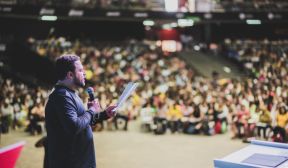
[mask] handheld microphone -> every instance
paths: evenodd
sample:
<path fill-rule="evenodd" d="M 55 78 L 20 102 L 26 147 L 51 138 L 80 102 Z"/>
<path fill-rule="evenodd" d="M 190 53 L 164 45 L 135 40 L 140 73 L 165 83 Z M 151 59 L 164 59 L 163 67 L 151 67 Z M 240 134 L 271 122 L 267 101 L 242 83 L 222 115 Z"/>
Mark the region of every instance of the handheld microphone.
<path fill-rule="evenodd" d="M 92 87 L 88 87 L 86 90 L 87 94 L 88 92 L 89 97 L 89 101 L 94 101 L 95 99 L 94 93 L 94 89 Z M 91 124 L 91 125 L 95 125 L 97 121 L 98 116 L 97 118 L 95 114 L 93 117 L 92 115 Z"/>
<path fill-rule="evenodd" d="M 88 87 L 86 90 L 87 94 L 88 92 L 89 97 L 89 101 L 91 101 L 95 100 L 94 91 L 93 87 Z"/>

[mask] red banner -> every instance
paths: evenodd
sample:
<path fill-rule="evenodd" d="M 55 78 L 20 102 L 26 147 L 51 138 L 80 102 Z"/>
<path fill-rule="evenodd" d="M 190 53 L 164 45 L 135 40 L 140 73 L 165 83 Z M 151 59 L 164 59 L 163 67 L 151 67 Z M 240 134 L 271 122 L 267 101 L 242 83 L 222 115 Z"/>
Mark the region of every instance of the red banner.
<path fill-rule="evenodd" d="M 26 142 L 22 141 L 15 144 L 10 145 L 2 148 L 0 148 L 0 162 L 1 168 L 14 168 L 17 160 L 23 147 L 25 143 Z"/>

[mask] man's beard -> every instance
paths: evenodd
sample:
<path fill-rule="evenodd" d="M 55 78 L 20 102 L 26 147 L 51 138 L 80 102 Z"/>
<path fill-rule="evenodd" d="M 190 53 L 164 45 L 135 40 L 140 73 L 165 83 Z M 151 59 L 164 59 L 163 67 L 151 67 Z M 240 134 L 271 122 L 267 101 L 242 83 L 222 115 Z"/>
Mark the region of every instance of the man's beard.
<path fill-rule="evenodd" d="M 82 82 L 76 78 L 74 78 L 73 82 L 76 86 L 80 87 L 84 87 L 85 85 L 85 80 L 84 78 L 84 82 Z"/>

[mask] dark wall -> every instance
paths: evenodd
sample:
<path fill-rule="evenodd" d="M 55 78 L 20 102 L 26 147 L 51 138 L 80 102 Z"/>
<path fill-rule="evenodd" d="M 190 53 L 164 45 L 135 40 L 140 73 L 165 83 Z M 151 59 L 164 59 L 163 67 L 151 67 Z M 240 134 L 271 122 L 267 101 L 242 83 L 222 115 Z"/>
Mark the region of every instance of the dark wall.
<path fill-rule="evenodd" d="M 220 41 L 224 38 L 243 38 L 262 39 L 266 38 L 271 39 L 287 39 L 288 37 L 288 23 L 283 22 L 285 23 L 263 23 L 260 25 L 249 25 L 245 23 L 238 23 L 212 24 L 211 33 L 211 37 L 212 41 Z"/>
<path fill-rule="evenodd" d="M 57 36 L 63 36 L 73 38 L 88 38 L 93 40 L 106 41 L 117 41 L 124 40 L 130 38 L 143 39 L 145 34 L 144 29 L 142 22 L 130 21 L 116 21 L 82 20 L 58 20 L 54 22 L 42 21 L 36 19 L 6 18 L 0 17 L 0 34 L 3 34 L 7 33 L 12 34 L 19 38 L 25 38 L 28 36 L 32 36 L 38 38 L 45 38 L 51 33 L 52 27 L 54 31 L 52 33 Z"/>
<path fill-rule="evenodd" d="M 17 74 L 20 74 L 27 75 L 36 80 L 37 80 L 38 84 L 44 86 L 48 86 L 53 84 L 56 82 L 55 63 L 50 60 L 46 57 L 41 57 L 31 50 L 30 49 L 24 42 L 20 41 L 14 41 L 10 43 L 9 43 L 7 47 L 8 63 L 10 67 L 13 72 L 17 72 Z M 30 82 L 35 84 L 35 82 L 31 81 Z"/>
<path fill-rule="evenodd" d="M 262 39 L 266 38 L 274 40 L 281 39 L 288 39 L 288 22 L 282 22 L 284 23 L 277 22 L 275 23 L 263 23 L 260 25 L 249 25 L 245 23 L 217 23 L 201 24 L 197 24 L 192 27 L 186 28 L 180 31 L 183 33 L 192 35 L 196 41 L 215 42 L 220 42 L 224 40 L 222 39 L 228 38 L 232 38 L 236 39 L 243 38 Z M 210 41 L 209 39 L 207 36 L 210 36 Z M 209 29 L 209 24 L 210 26 L 210 32 Z"/>
<path fill-rule="evenodd" d="M 64 36 L 72 39 L 77 38 L 90 39 L 98 41 L 119 41 L 131 38 L 141 39 L 145 38 L 145 30 L 142 21 L 119 21 L 83 20 L 80 19 L 76 20 L 60 20 L 53 22 L 42 21 L 35 19 L 8 18 L 0 17 L 0 34 L 13 34 L 18 38 L 27 38 L 27 36 L 32 36 L 38 38 L 46 38 L 51 33 L 57 36 Z M 261 39 L 265 38 L 274 39 L 288 39 L 288 22 L 263 23 L 260 25 L 248 25 L 244 22 L 237 22 L 233 23 L 205 23 L 197 24 L 192 27 L 181 29 L 181 33 L 190 34 L 198 41 L 206 41 L 210 38 L 210 42 L 216 42 L 221 41 L 225 38 L 248 38 Z M 210 25 L 210 32 L 209 30 L 208 25 Z"/>

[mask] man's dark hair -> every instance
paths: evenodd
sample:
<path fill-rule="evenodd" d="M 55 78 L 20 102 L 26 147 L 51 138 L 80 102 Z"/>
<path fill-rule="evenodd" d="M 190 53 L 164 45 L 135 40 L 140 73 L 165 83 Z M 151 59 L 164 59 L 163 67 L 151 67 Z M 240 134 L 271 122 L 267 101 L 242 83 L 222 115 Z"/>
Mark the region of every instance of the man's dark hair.
<path fill-rule="evenodd" d="M 74 72 L 75 70 L 75 62 L 81 59 L 78 56 L 74 55 L 64 55 L 60 56 L 60 57 L 56 59 L 56 70 L 57 80 L 63 80 L 66 76 L 69 71 L 70 71 Z"/>

